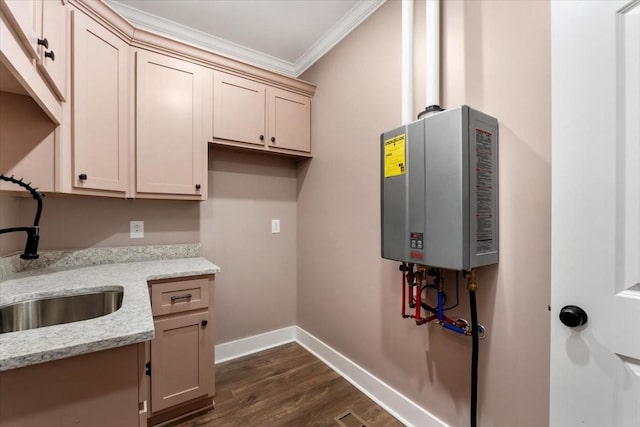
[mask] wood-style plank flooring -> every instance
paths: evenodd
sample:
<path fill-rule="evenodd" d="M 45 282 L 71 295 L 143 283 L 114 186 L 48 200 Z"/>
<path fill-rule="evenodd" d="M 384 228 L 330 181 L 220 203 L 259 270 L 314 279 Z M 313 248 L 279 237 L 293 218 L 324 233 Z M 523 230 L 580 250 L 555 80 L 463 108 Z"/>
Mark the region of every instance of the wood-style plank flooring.
<path fill-rule="evenodd" d="M 280 426 L 302 427 L 307 426 L 339 426 L 334 419 L 350 410 L 356 414 L 370 427 L 376 426 L 393 427 L 403 425 L 348 382 L 297 343 L 291 343 L 224 363 L 216 365 L 216 386 L 215 409 L 175 425 L 180 427 L 211 426 L 275 427 Z"/>

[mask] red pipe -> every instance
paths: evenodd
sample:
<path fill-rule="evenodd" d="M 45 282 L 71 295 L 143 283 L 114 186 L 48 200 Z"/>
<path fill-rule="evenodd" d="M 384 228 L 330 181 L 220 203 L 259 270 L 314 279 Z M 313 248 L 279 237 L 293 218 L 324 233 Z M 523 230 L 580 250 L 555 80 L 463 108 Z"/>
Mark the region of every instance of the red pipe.
<path fill-rule="evenodd" d="M 413 300 L 414 300 L 413 293 L 413 288 L 411 282 L 411 281 L 413 274 L 412 267 L 411 269 L 407 274 L 407 284 L 409 288 L 409 297 L 408 301 L 410 306 Z"/>

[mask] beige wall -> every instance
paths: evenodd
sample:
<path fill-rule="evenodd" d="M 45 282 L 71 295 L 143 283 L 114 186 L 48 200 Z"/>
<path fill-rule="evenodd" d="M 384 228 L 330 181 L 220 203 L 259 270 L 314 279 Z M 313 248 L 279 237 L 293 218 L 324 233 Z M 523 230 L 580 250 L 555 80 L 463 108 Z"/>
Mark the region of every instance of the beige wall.
<path fill-rule="evenodd" d="M 296 305 L 296 163 L 290 159 L 256 153 L 209 149 L 209 200 L 200 204 L 202 255 L 219 265 L 223 270 L 216 278 L 216 343 L 218 344 L 288 326 L 295 325 Z M 281 219 L 281 234 L 271 234 L 271 219 Z"/>
<path fill-rule="evenodd" d="M 32 224 L 33 218 L 32 216 L 28 224 L 22 224 L 20 214 L 20 198 L 7 195 L 0 195 L 0 228 L 6 228 L 15 227 Z M 8 233 L 6 234 L 0 234 L 0 256 L 13 253 L 24 249 L 26 233 Z"/>
<path fill-rule="evenodd" d="M 400 124 L 400 2 L 390 1 L 381 8 L 301 77 L 318 85 L 312 115 L 315 159 L 300 171 L 298 203 L 298 279 L 297 324 L 301 326 L 451 425 L 468 425 L 468 409 L 471 341 L 434 325 L 420 327 L 400 317 L 400 277 L 396 263 L 380 259 L 379 166 L 379 134 Z M 500 119 L 500 171 L 501 265 L 479 270 L 479 321 L 488 328 L 488 338 L 481 342 L 479 424 L 490 426 L 539 426 L 548 424 L 549 347 L 550 203 L 550 20 L 548 2 L 452 1 L 443 4 L 443 107 L 452 107 L 465 102 Z M 424 2 L 416 3 L 416 69 L 423 76 Z M 452 312 L 452 317 L 470 318 L 465 288 L 460 308 Z M 416 104 L 424 108 L 424 83 L 416 81 Z"/>
<path fill-rule="evenodd" d="M 74 249 L 78 248 L 187 243 L 197 243 L 199 239 L 199 202 L 147 200 L 130 200 L 92 197 L 75 197 L 51 195 L 44 198 L 41 225 L 40 249 Z M 144 220 L 144 239 L 129 239 L 130 220 Z M 21 213 L 23 217 L 33 219 L 34 205 L 25 201 L 21 205 Z"/>
<path fill-rule="evenodd" d="M 54 180 L 53 167 L 54 151 L 53 124 L 31 97 L 0 91 L 0 172 L 6 175 L 24 179 L 26 183 L 30 182 L 41 191 L 49 191 L 53 189 Z M 20 207 L 25 199 L 21 197 L 13 197 L 13 193 L 23 193 L 27 200 L 32 200 L 25 190 L 14 184 L 0 180 L 0 190 L 7 190 L 13 192 L 6 194 L 0 195 L 0 228 L 32 225 L 35 211 L 26 218 L 22 218 Z M 0 234 L 0 256 L 24 250 L 26 233 L 18 233 Z"/>
<path fill-rule="evenodd" d="M 82 248 L 164 244 L 195 243 L 199 242 L 199 202 L 140 200 L 128 200 L 107 198 L 62 196 L 49 193 L 45 195 L 40 223 L 40 240 L 39 249 L 78 249 Z M 3 195 L 0 199 L 0 228 L 32 225 L 35 213 L 35 201 L 29 197 L 15 197 Z M 0 255 L 6 255 L 24 249 L 24 233 L 0 234 Z M 129 224 L 130 220 L 144 220 L 145 237 L 141 239 L 129 239 Z"/>

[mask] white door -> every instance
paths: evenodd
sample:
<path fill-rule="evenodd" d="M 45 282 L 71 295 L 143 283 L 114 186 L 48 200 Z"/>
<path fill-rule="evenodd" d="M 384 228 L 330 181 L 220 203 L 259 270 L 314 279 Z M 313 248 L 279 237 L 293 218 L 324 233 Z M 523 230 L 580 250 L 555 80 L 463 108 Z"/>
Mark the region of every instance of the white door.
<path fill-rule="evenodd" d="M 640 427 L 640 50 L 640 1 L 551 1 L 552 43 L 552 297 L 550 424 L 559 427 L 584 426 L 604 427 L 615 426 Z M 580 307 L 589 315 L 586 324 L 578 327 L 564 326 L 559 319 L 560 310 L 568 304 Z M 578 320 L 578 316 L 567 314 L 568 319 Z"/>

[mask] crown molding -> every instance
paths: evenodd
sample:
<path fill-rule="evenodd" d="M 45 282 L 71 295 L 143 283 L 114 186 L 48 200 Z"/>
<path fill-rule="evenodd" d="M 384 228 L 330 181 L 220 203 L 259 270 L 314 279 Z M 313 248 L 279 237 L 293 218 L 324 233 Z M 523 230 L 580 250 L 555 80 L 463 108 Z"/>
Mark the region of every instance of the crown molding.
<path fill-rule="evenodd" d="M 250 63 L 270 70 L 295 77 L 293 64 L 226 40 L 175 22 L 132 7 L 114 0 L 105 0 L 109 4 L 137 27 L 171 37 L 175 39 L 208 49 L 216 53 L 231 57 L 231 58 Z"/>
<path fill-rule="evenodd" d="M 114 8 L 135 26 L 185 42 L 208 49 L 216 53 L 223 55 L 279 73 L 294 77 L 297 77 L 333 47 L 383 4 L 387 0 L 365 0 L 358 3 L 294 63 L 283 60 L 186 26 L 132 7 L 114 0 L 105 0 L 105 2 Z"/>
<path fill-rule="evenodd" d="M 368 17 L 387 1 L 385 0 L 365 0 L 357 2 L 352 9 L 346 14 L 326 33 L 319 39 L 298 59 L 294 65 L 294 72 L 296 77 L 300 75 L 356 28 Z"/>

